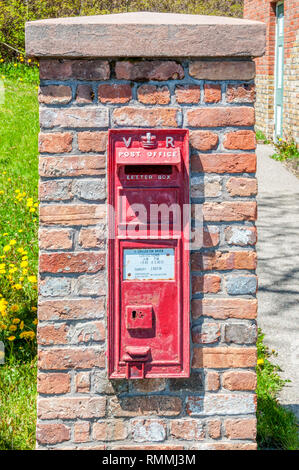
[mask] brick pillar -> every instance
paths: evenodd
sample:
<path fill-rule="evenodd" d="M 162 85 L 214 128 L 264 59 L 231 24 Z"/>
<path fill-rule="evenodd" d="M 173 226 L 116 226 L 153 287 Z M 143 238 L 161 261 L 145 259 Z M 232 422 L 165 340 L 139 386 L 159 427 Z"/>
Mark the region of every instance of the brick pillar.
<path fill-rule="evenodd" d="M 255 389 L 257 288 L 255 242 L 256 201 L 254 111 L 254 65 L 252 58 L 263 53 L 264 29 L 261 23 L 228 18 L 142 13 L 59 20 L 47 20 L 28 23 L 26 29 L 27 54 L 40 59 L 40 95 L 40 238 L 38 418 L 37 440 L 39 449 L 256 449 Z M 108 380 L 106 362 L 106 293 L 107 289 L 106 258 L 106 149 L 108 128 L 190 128 L 192 214 L 199 204 L 204 216 L 203 247 L 191 253 L 192 299 L 191 297 L 192 371 L 189 379 Z"/>

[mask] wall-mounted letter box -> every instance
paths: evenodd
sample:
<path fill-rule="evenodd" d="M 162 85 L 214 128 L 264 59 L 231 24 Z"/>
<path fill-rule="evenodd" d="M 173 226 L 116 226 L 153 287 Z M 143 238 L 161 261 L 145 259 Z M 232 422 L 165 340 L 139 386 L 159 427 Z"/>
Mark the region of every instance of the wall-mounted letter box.
<path fill-rule="evenodd" d="M 188 377 L 190 368 L 189 337 L 189 314 L 190 292 L 189 269 L 189 152 L 188 131 L 183 129 L 153 130 L 130 130 L 109 130 L 108 161 L 108 229 L 109 233 L 108 256 L 109 295 L 108 302 L 108 329 L 109 343 L 108 350 L 109 378 L 119 378 Z"/>

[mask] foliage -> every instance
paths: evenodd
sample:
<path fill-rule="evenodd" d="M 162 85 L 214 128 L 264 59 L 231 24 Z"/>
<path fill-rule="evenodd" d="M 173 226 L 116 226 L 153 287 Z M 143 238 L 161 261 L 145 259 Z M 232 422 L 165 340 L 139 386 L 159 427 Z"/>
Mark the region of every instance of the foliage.
<path fill-rule="evenodd" d="M 298 432 L 295 415 L 290 411 L 281 406 L 277 399 L 278 394 L 282 389 L 291 380 L 284 380 L 278 375 L 281 370 L 279 366 L 274 364 L 270 360 L 271 357 L 277 357 L 277 353 L 274 350 L 270 351 L 268 347 L 263 343 L 264 337 L 260 329 L 257 344 L 258 357 L 257 366 L 257 428 L 257 440 L 260 449 L 270 449 L 293 450 L 299 449 L 299 443 Z"/>
<path fill-rule="evenodd" d="M 292 160 L 298 161 L 299 164 L 299 150 L 296 145 L 296 144 L 293 139 L 284 140 L 279 138 L 276 142 L 272 142 L 277 152 L 276 153 L 272 155 L 272 158 L 279 161 Z"/>
<path fill-rule="evenodd" d="M 256 132 L 256 138 L 258 142 L 262 142 L 264 144 L 270 144 L 270 142 L 264 134 L 263 132 L 257 129 Z"/>
<path fill-rule="evenodd" d="M 0 64 L 0 76 L 4 77 L 5 93 L 4 104 L 0 104 L 0 121 L 2 125 L 0 129 L 0 340 L 5 342 L 6 357 L 23 359 L 35 357 L 36 349 L 35 335 L 36 327 L 37 281 L 37 257 L 38 253 L 37 240 L 38 217 L 37 186 L 38 177 L 37 172 L 37 145 L 38 123 L 37 85 L 27 84 L 37 78 L 33 67 L 20 63 L 16 64 Z M 14 73 L 15 79 L 8 78 Z"/>
<path fill-rule="evenodd" d="M 95 15 L 135 11 L 149 11 L 182 13 L 233 16 L 241 17 L 243 8 L 243 0 L 228 0 L 224 1 L 216 0 L 29 0 L 25 1 L 21 0 L 0 0 L 0 57 L 10 58 L 19 53 L 24 54 L 25 34 L 24 28 L 25 22 L 35 20 L 47 18 L 80 16 L 85 15 Z"/>
<path fill-rule="evenodd" d="M 36 405 L 36 375 L 37 371 L 36 364 L 36 359 L 25 363 L 12 361 L 0 366 L 0 450 L 30 450 L 35 448 Z"/>

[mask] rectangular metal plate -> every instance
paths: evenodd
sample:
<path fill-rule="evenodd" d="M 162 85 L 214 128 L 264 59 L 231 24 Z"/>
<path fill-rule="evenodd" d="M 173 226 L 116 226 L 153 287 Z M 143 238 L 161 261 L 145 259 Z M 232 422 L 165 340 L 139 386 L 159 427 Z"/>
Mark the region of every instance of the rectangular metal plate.
<path fill-rule="evenodd" d="M 175 278 L 175 257 L 173 248 L 161 248 L 157 249 L 124 249 L 123 270 L 124 280 L 171 280 Z"/>

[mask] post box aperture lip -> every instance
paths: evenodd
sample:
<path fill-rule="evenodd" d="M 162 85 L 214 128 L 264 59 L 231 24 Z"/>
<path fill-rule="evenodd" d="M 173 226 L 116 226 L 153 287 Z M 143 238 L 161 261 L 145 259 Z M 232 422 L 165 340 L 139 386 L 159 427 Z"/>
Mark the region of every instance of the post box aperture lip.
<path fill-rule="evenodd" d="M 108 339 L 108 378 L 122 378 L 133 379 L 167 377 L 190 377 L 190 350 L 189 312 L 190 306 L 189 240 L 185 238 L 186 220 L 178 229 L 174 222 L 176 217 L 183 218 L 182 206 L 189 205 L 189 152 L 188 129 L 113 129 L 109 131 L 108 156 L 108 224 L 115 226 L 115 236 L 108 239 Z M 147 213 L 153 208 L 159 212 L 158 222 L 154 226 L 157 232 L 151 232 L 148 214 L 143 220 L 138 209 L 141 205 Z M 173 215 L 173 206 L 178 208 L 178 216 Z M 140 232 L 135 231 L 135 224 L 139 225 Z"/>

